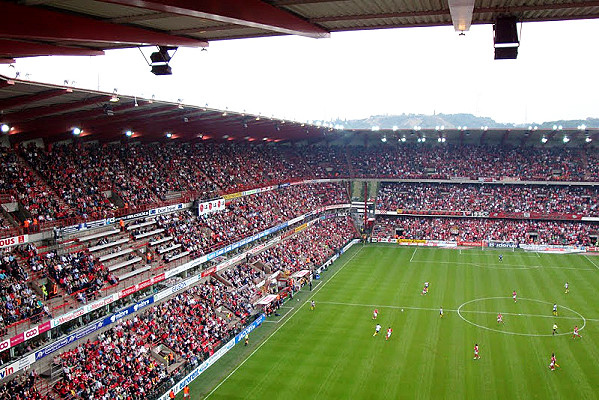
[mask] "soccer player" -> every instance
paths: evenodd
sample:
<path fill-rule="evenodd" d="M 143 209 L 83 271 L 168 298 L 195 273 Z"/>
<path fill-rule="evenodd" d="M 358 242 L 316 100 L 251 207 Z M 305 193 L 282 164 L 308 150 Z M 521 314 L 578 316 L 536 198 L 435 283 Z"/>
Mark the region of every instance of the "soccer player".
<path fill-rule="evenodd" d="M 311 310 L 314 310 L 315 308 L 315 302 L 313 299 L 311 302 Z"/>
<path fill-rule="evenodd" d="M 552 335 L 555 335 L 557 333 L 558 327 L 554 322 L 553 327 L 553 331 Z"/>
<path fill-rule="evenodd" d="M 557 368 L 561 367 L 557 363 L 556 358 L 554 353 L 552 353 L 551 360 L 549 366 L 549 368 L 553 371 Z"/>
<path fill-rule="evenodd" d="M 501 254 L 499 254 L 499 262 L 502 262 L 503 260 L 503 255 Z"/>
<path fill-rule="evenodd" d="M 443 307 L 440 307 L 439 314 L 440 312 L 440 318 L 443 318 L 444 314 L 443 311 Z"/>
<path fill-rule="evenodd" d="M 183 390 L 184 396 L 183 394 L 183 398 L 186 400 L 189 400 L 190 398 L 190 391 L 189 386 L 186 385 Z"/>
<path fill-rule="evenodd" d="M 375 333 L 374 331 L 373 337 L 377 335 L 378 335 L 379 331 L 380 333 L 381 328 L 382 328 L 380 324 L 377 324 L 375 328 Z"/>
<path fill-rule="evenodd" d="M 386 334 L 386 342 L 389 339 L 392 333 L 392 329 L 393 328 L 389 327 Z"/>
<path fill-rule="evenodd" d="M 502 314 L 500 313 L 498 313 L 497 318 L 497 323 L 504 323 L 502 318 Z"/>
<path fill-rule="evenodd" d="M 512 295 L 514 302 L 517 302 L 517 292 L 514 290 L 512 294 Z"/>
<path fill-rule="evenodd" d="M 582 337 L 579 333 L 578 327 L 577 324 L 574 328 L 573 335 L 573 339 L 575 339 L 577 337 L 582 338 Z"/>
<path fill-rule="evenodd" d="M 564 286 L 565 288 L 565 294 L 568 294 L 569 292 L 569 285 L 567 281 Z"/>
<path fill-rule="evenodd" d="M 244 345 L 247 346 L 248 346 L 249 342 L 249 336 L 250 335 L 246 334 L 244 340 Z"/>
<path fill-rule="evenodd" d="M 474 349 L 474 358 L 475 360 L 480 359 L 479 350 L 478 344 L 475 344 Z"/>
<path fill-rule="evenodd" d="M 553 310 L 552 312 L 554 316 L 557 316 L 558 315 L 557 308 L 557 304 L 554 304 L 553 306 Z"/>
<path fill-rule="evenodd" d="M 373 319 L 377 319 L 378 315 L 378 309 L 374 309 L 373 314 Z"/>

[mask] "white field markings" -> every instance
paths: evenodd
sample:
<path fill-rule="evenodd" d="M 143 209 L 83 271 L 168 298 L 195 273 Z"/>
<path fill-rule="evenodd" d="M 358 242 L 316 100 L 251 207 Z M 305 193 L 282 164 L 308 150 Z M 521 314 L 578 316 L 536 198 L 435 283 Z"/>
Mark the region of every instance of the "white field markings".
<path fill-rule="evenodd" d="M 490 264 L 479 262 L 470 262 L 448 261 L 428 261 L 414 260 L 410 263 L 444 264 L 470 265 L 483 268 L 498 269 L 507 269 L 511 270 L 520 269 L 526 269 L 549 268 L 569 270 L 577 270 L 582 271 L 586 270 L 590 271 L 594 271 L 594 269 L 588 268 L 566 267 L 555 266 L 539 265 L 506 264 L 502 263 L 498 263 Z"/>
<path fill-rule="evenodd" d="M 415 247 L 414 251 L 410 259 L 410 261 L 411 263 L 415 255 L 418 248 L 419 247 Z"/>
<path fill-rule="evenodd" d="M 241 367 L 266 343 L 290 320 L 293 318 L 293 317 L 302 307 L 310 302 L 318 292 L 321 289 L 337 275 L 354 257 L 360 253 L 364 246 L 363 246 L 347 260 L 345 262 L 333 275 L 316 290 L 313 293 L 311 297 L 301 304 L 298 308 L 294 310 L 292 314 L 253 351 L 250 355 L 246 358 L 209 393 L 204 399 L 207 399 Z"/>
<path fill-rule="evenodd" d="M 423 311 L 434 311 L 439 312 L 439 308 L 438 308 L 407 306 L 383 305 L 373 304 L 351 303 L 340 302 L 320 301 L 319 304 L 327 304 L 343 306 L 379 308 L 401 309 Z M 570 320 L 579 320 L 583 318 L 577 316 L 558 316 L 538 314 L 514 313 L 501 313 L 505 316 L 514 316 L 533 317 L 548 318 Z M 460 309 L 460 313 L 485 314 L 492 314 L 497 315 L 497 311 L 464 310 Z M 458 309 L 449 309 L 443 308 L 444 312 L 458 312 Z M 599 318 L 584 318 L 588 321 L 592 321 L 599 322 Z"/>
<path fill-rule="evenodd" d="M 585 258 L 598 269 L 599 269 L 599 266 L 586 255 L 584 255 Z"/>

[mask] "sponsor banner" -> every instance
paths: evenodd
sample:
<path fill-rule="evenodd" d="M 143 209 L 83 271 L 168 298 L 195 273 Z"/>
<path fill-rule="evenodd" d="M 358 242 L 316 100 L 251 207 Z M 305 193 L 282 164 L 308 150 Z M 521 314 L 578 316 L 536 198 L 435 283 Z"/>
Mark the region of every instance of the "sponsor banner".
<path fill-rule="evenodd" d="M 599 247 L 591 246 L 589 247 L 587 247 L 586 250 L 590 252 L 597 252 L 599 251 Z"/>
<path fill-rule="evenodd" d="M 88 305 L 84 306 L 85 312 L 86 313 L 93 311 L 110 304 L 115 301 L 119 299 L 119 295 L 116 293 L 107 296 L 101 299 L 88 304 Z"/>
<path fill-rule="evenodd" d="M 421 239 L 397 239 L 398 243 L 425 243 L 428 241 Z"/>
<path fill-rule="evenodd" d="M 494 241 L 488 241 L 486 246 L 493 248 L 516 248 L 518 247 L 516 243 L 512 242 Z"/>
<path fill-rule="evenodd" d="M 481 242 L 469 241 L 459 241 L 458 244 L 459 246 L 476 247 L 482 247 L 483 245 L 483 243 Z"/>
<path fill-rule="evenodd" d="M 178 203 L 180 204 L 176 204 L 162 207 L 150 210 L 149 213 L 150 216 L 163 214 L 181 210 L 186 206 L 182 203 Z"/>
<path fill-rule="evenodd" d="M 9 376 L 30 366 L 35 360 L 35 354 L 32 354 L 20 360 L 5 367 L 0 367 L 0 380 L 1 380 Z"/>
<path fill-rule="evenodd" d="M 146 217 L 150 215 L 150 211 L 148 210 L 144 211 L 138 212 L 137 213 L 131 214 L 118 218 L 119 220 L 122 219 L 123 221 L 127 221 L 140 218 Z M 115 222 L 114 219 L 113 217 L 113 222 Z"/>
<path fill-rule="evenodd" d="M 239 342 L 242 341 L 246 334 L 248 334 L 261 324 L 265 318 L 263 313 L 258 319 L 253 322 L 234 338 L 228 342 L 204 362 L 175 385 L 167 390 L 158 400 L 169 400 L 169 394 L 171 390 L 176 394 L 183 390 L 183 388 L 200 376 L 205 371 Z"/>
<path fill-rule="evenodd" d="M 158 275 L 147 280 L 134 285 L 120 291 L 117 295 L 119 299 L 126 297 L 136 292 L 166 279 L 165 277 L 165 273 L 161 273 L 163 274 Z"/>
<path fill-rule="evenodd" d="M 582 217 L 581 220 L 584 221 L 595 222 L 599 222 L 599 217 Z"/>
<path fill-rule="evenodd" d="M 227 194 L 223 195 L 223 198 L 226 200 L 230 200 L 236 198 L 238 198 L 242 196 L 242 194 L 241 192 L 237 192 L 235 193 Z"/>
<path fill-rule="evenodd" d="M 283 188 L 290 187 L 290 183 L 281 183 L 283 184 L 279 184 L 279 188 Z"/>
<path fill-rule="evenodd" d="M 308 226 L 308 224 L 306 223 L 303 224 L 295 228 L 294 229 L 294 233 L 296 233 L 301 231 L 307 228 Z"/>
<path fill-rule="evenodd" d="M 154 295 L 154 303 L 160 300 L 178 292 L 185 289 L 190 286 L 199 281 L 202 275 L 195 275 L 169 288 L 165 289 Z"/>
<path fill-rule="evenodd" d="M 305 216 L 303 215 L 298 217 L 291 219 L 293 220 L 288 221 L 288 224 L 291 225 L 292 225 L 303 220 Z"/>
<path fill-rule="evenodd" d="M 36 361 L 41 359 L 66 346 L 73 343 L 105 326 L 104 321 L 99 321 L 95 323 L 87 326 L 66 337 L 55 342 L 35 352 L 34 356 Z"/>
<path fill-rule="evenodd" d="M 14 246 L 29 242 L 29 236 L 27 235 L 20 235 L 18 236 L 0 239 L 0 248 L 4 248 Z"/>
<path fill-rule="evenodd" d="M 106 318 L 102 321 L 103 325 L 101 326 L 106 326 L 111 324 L 129 315 L 134 313 L 143 308 L 153 303 L 154 301 L 154 295 L 146 299 L 119 311 Z"/>
<path fill-rule="evenodd" d="M 524 244 L 520 244 L 519 248 L 529 251 L 540 251 L 538 252 L 547 251 L 555 251 L 555 250 L 575 252 L 581 252 L 586 250 L 582 247 L 573 246 L 557 245 L 544 245 Z"/>
<path fill-rule="evenodd" d="M 225 208 L 225 199 L 223 198 L 222 198 L 210 201 L 201 203 L 198 204 L 198 215 L 203 215 L 226 209 Z"/>

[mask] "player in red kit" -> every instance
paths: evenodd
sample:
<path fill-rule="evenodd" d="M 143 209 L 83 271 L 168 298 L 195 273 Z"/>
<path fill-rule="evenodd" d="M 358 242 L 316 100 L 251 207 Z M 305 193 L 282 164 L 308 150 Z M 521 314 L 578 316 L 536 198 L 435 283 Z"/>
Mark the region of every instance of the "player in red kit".
<path fill-rule="evenodd" d="M 517 294 L 515 290 L 514 290 L 512 295 L 514 302 L 517 302 Z"/>
<path fill-rule="evenodd" d="M 390 326 L 387 331 L 386 338 L 387 341 L 390 337 L 392 333 L 392 329 Z"/>
<path fill-rule="evenodd" d="M 373 314 L 373 318 L 371 319 L 377 319 L 378 315 L 378 309 L 374 309 Z"/>
<path fill-rule="evenodd" d="M 475 344 L 474 349 L 474 358 L 475 360 L 480 359 L 479 350 L 478 344 Z"/>
<path fill-rule="evenodd" d="M 579 333 L 578 325 L 574 327 L 573 335 L 573 339 L 575 339 L 577 337 L 582 338 L 582 337 Z"/>
<path fill-rule="evenodd" d="M 557 368 L 561 367 L 557 363 L 556 358 L 554 353 L 552 353 L 551 360 L 549 366 L 549 368 L 553 371 Z"/>
<path fill-rule="evenodd" d="M 497 316 L 497 323 L 504 323 L 502 318 L 502 314 L 500 312 Z"/>

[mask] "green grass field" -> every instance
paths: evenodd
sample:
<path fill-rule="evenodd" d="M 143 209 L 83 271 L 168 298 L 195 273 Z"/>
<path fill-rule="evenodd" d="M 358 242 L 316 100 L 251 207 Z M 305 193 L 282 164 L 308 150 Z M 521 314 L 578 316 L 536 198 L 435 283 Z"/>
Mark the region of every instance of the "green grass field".
<path fill-rule="evenodd" d="M 305 291 L 283 309 L 284 317 L 266 322 L 252 334 L 250 347 L 237 346 L 191 385 L 192 398 L 230 399 L 595 399 L 599 397 L 599 257 L 580 255 L 558 255 L 503 251 L 503 262 L 498 261 L 498 251 L 432 249 L 383 245 L 356 246 L 338 260 L 312 292 Z M 553 351 L 561 368 L 551 372 L 548 365 Z M 583 339 L 572 340 L 573 325 L 579 325 Z M 473 360 L 474 343 L 480 346 L 480 360 Z M 429 295 L 420 295 L 425 280 L 430 282 Z M 394 329 L 391 339 L 386 342 L 384 332 L 390 326 Z M 503 313 L 505 323 L 499 326 L 495 320 L 498 312 Z M 381 333 L 373 338 L 376 321 L 383 326 Z M 551 315 L 554 301 L 559 307 L 558 318 Z M 371 319 L 374 307 L 379 309 L 378 321 Z M 313 297 L 317 308 L 311 312 L 308 301 Z M 551 334 L 554 322 L 559 326 L 557 337 Z M 563 293 L 566 280 L 570 285 L 570 294 Z M 511 297 L 513 289 L 519 294 L 515 304 Z M 445 311 L 443 319 L 438 315 L 441 305 Z"/>

